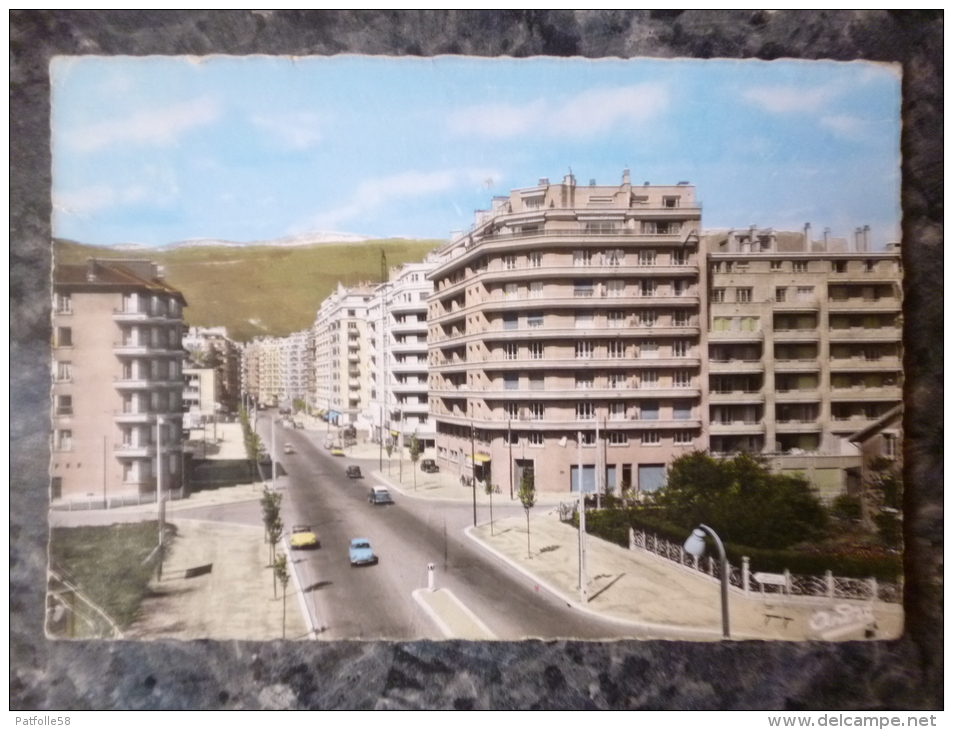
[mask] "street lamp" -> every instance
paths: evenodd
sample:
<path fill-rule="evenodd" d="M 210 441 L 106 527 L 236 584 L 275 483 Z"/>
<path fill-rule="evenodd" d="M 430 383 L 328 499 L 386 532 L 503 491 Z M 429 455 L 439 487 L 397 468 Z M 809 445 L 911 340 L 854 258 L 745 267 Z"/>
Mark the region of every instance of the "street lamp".
<path fill-rule="evenodd" d="M 719 551 L 721 562 L 721 593 L 723 638 L 730 638 L 729 623 L 728 593 L 729 577 L 729 567 L 723 543 L 713 529 L 701 523 L 698 528 L 694 529 L 691 535 L 684 544 L 684 550 L 694 556 L 699 557 L 705 554 L 705 531 L 713 538 Z"/>

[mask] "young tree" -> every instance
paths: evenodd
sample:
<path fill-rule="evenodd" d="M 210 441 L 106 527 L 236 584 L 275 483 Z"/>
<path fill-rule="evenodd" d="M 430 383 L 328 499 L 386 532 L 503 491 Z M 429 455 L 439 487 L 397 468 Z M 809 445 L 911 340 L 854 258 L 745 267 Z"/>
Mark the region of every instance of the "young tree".
<path fill-rule="evenodd" d="M 281 538 L 283 531 L 283 523 L 280 517 L 269 527 L 268 538 L 271 551 L 271 563 L 273 570 L 273 586 L 275 598 L 277 598 L 277 589 L 276 587 L 277 575 L 274 569 L 277 563 L 276 556 L 276 547 Z"/>
<path fill-rule="evenodd" d="M 414 475 L 414 489 L 416 490 L 417 486 L 416 481 L 416 464 L 422 452 L 421 445 L 415 433 L 410 439 L 409 450 L 409 456 L 412 463 L 412 468 Z"/>
<path fill-rule="evenodd" d="M 385 449 L 387 454 L 388 460 L 388 477 L 390 474 L 390 461 L 394 446 L 392 438 L 387 438 L 385 445 Z"/>
<path fill-rule="evenodd" d="M 527 524 L 527 556 L 531 558 L 530 545 L 530 525 L 529 518 L 530 510 L 534 507 L 536 500 L 535 479 L 532 469 L 525 469 L 522 474 L 518 496 L 525 511 Z"/>
<path fill-rule="evenodd" d="M 621 480 L 620 487 L 620 496 L 623 501 L 624 506 L 627 507 L 631 493 L 631 483 L 629 478 L 626 477 Z"/>
<path fill-rule="evenodd" d="M 485 482 L 484 491 L 489 497 L 490 520 L 491 528 L 491 537 L 494 533 L 493 520 L 492 497 L 495 487 L 492 481 L 492 477 L 488 475 Z"/>
<path fill-rule="evenodd" d="M 282 498 L 282 494 L 265 489 L 262 497 L 259 501 L 262 508 L 262 514 L 265 531 L 265 539 L 268 543 L 270 533 L 274 524 L 280 520 L 280 506 Z"/>
<path fill-rule="evenodd" d="M 285 639 L 286 615 L 286 605 L 287 587 L 290 577 L 286 555 L 282 552 L 275 560 L 273 569 L 278 581 L 282 584 L 283 589 L 282 626 L 282 638 Z"/>

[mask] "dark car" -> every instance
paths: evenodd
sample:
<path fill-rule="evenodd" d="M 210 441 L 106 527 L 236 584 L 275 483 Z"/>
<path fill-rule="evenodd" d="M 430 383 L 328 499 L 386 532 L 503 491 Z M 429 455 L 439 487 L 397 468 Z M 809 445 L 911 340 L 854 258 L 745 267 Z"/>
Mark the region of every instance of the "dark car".
<path fill-rule="evenodd" d="M 428 473 L 435 473 L 439 472 L 439 467 L 433 459 L 425 459 L 421 461 L 421 471 Z"/>
<path fill-rule="evenodd" d="M 350 478 L 363 478 L 360 467 L 356 465 L 351 465 L 346 468 L 346 476 Z"/>

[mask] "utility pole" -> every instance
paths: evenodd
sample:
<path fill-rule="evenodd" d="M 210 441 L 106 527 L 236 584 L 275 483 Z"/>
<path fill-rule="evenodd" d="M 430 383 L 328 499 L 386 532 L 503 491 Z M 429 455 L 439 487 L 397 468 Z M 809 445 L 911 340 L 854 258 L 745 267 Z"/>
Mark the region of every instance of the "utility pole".
<path fill-rule="evenodd" d="M 577 436 L 578 480 L 580 506 L 579 513 L 579 580 L 580 600 L 583 604 L 587 604 L 586 550 L 585 542 L 586 526 L 585 495 L 583 475 L 582 452 L 582 432 L 580 431 Z"/>
<path fill-rule="evenodd" d="M 276 422 L 274 414 L 271 420 L 271 471 L 272 491 L 276 490 L 276 470 L 277 466 L 276 437 Z"/>
<path fill-rule="evenodd" d="M 388 280 L 386 254 L 382 247 L 381 252 L 381 325 L 379 337 L 380 349 L 379 355 L 381 359 L 380 367 L 381 377 L 381 395 L 382 403 L 380 410 L 379 469 L 383 469 L 383 456 L 385 433 L 389 436 L 389 429 L 385 428 L 384 415 L 387 410 L 387 391 L 388 387 L 386 373 L 387 358 L 386 353 L 386 325 L 387 295 L 386 284 Z"/>
<path fill-rule="evenodd" d="M 163 481 L 162 476 L 163 472 L 162 447 L 162 430 L 164 423 L 164 418 L 161 416 L 157 416 L 157 438 L 156 442 L 157 466 L 157 500 L 158 522 L 158 550 L 159 560 L 157 574 L 158 581 L 162 581 L 163 554 L 165 510 L 164 508 Z"/>
<path fill-rule="evenodd" d="M 514 496 L 514 467 L 512 449 L 512 443 L 511 420 L 508 419 L 508 426 L 507 437 L 509 456 L 509 471 L 510 493 L 510 499 L 513 500 Z"/>
<path fill-rule="evenodd" d="M 474 424 L 472 418 L 472 407 L 471 410 L 471 483 L 472 493 L 473 515 L 473 523 L 475 528 L 477 524 L 476 493 L 475 464 L 475 443 Z"/>

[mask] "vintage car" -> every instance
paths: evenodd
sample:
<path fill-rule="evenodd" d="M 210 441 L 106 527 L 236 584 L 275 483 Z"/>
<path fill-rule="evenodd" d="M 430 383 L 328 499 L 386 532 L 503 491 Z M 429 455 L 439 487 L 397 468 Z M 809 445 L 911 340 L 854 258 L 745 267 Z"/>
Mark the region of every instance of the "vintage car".
<path fill-rule="evenodd" d="M 346 469 L 346 476 L 350 478 L 363 478 L 363 475 L 359 466 L 355 465 L 349 465 Z"/>
<path fill-rule="evenodd" d="M 295 452 L 293 447 L 291 443 L 285 443 L 283 447 L 283 453 L 286 454 L 294 454 Z"/>
<path fill-rule="evenodd" d="M 421 471 L 428 473 L 435 473 L 439 472 L 439 467 L 433 459 L 423 459 L 421 462 Z"/>
<path fill-rule="evenodd" d="M 345 455 L 344 450 L 339 446 L 333 446 L 330 451 L 332 456 L 337 456 L 344 457 Z"/>
<path fill-rule="evenodd" d="M 304 525 L 297 525 L 292 528 L 292 532 L 289 541 L 292 549 L 311 549 L 320 547 L 320 539 L 317 533 L 312 530 L 310 526 Z"/>
<path fill-rule="evenodd" d="M 369 490 L 368 497 L 369 503 L 373 505 L 384 504 L 393 504 L 392 498 L 386 487 L 373 487 Z"/>
<path fill-rule="evenodd" d="M 378 564 L 378 558 L 373 552 L 367 538 L 355 538 L 351 540 L 349 551 L 349 556 L 351 567 L 366 565 Z"/>

